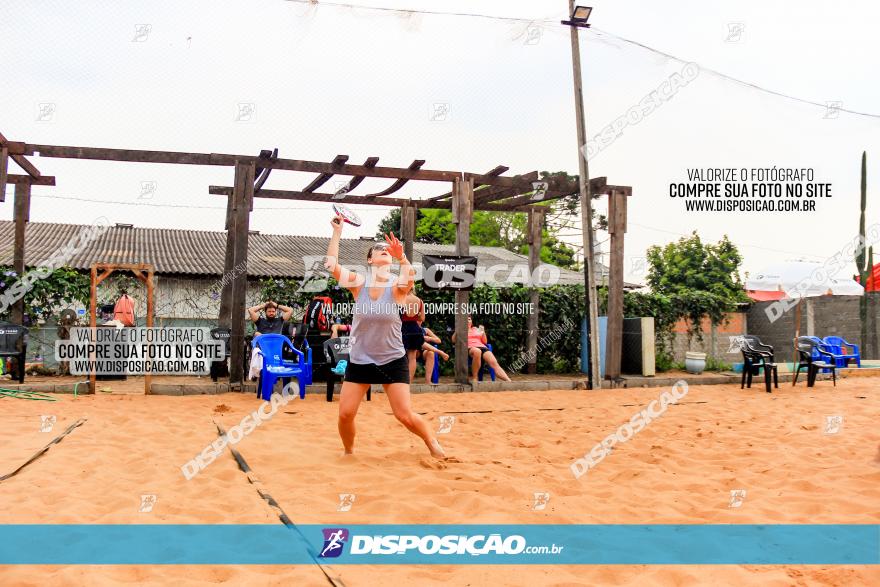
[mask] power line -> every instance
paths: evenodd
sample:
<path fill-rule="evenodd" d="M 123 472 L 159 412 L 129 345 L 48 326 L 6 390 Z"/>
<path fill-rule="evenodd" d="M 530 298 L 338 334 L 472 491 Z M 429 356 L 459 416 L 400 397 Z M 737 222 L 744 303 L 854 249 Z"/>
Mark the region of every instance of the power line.
<path fill-rule="evenodd" d="M 721 78 L 749 88 L 794 101 L 827 109 L 828 105 L 809 100 L 781 92 L 776 91 L 763 86 L 734 77 L 697 63 L 701 71 L 707 72 Z M 620 41 L 639 47 L 653 53 L 676 61 L 683 64 L 689 61 L 664 52 L 634 40 L 629 39 L 592 27 L 591 30 L 608 36 Z M 873 118 L 880 118 L 880 114 L 862 112 L 835 106 L 835 111 L 844 112 L 855 115 Z"/>
<path fill-rule="evenodd" d="M 290 2 L 315 6 L 327 6 L 340 8 L 366 10 L 395 13 L 404 15 L 409 14 L 423 14 L 439 16 L 450 16 L 480 18 L 485 19 L 511 22 L 532 23 L 540 22 L 547 23 L 557 22 L 553 19 L 528 19 L 517 17 L 512 17 L 489 15 L 478 13 L 472 13 L 441 11 L 410 9 L 402 9 L 386 7 L 357 5 L 346 3 L 330 2 L 307 0 L 286 0 Z"/>
<path fill-rule="evenodd" d="M 558 25 L 559 20 L 550 18 L 536 19 L 529 19 L 518 17 L 497 16 L 484 14 L 410 9 L 398 9 L 386 7 L 368 6 L 335 2 L 320 2 L 309 0 L 288 0 L 286 1 L 315 6 L 328 6 L 341 8 L 394 13 L 402 15 L 417 14 L 423 14 L 439 16 L 467 17 L 528 24 Z M 802 98 L 781 92 L 725 74 L 721 72 L 695 62 L 701 70 L 744 87 L 801 103 L 827 109 L 829 105 Z M 664 52 L 642 43 L 594 27 L 589 30 L 599 35 L 603 35 L 684 64 L 692 61 Z M 880 114 L 857 111 L 845 108 L 837 104 L 835 111 L 848 113 L 854 115 L 880 119 Z M 560 28 L 560 30 L 568 34 L 565 30 Z"/>

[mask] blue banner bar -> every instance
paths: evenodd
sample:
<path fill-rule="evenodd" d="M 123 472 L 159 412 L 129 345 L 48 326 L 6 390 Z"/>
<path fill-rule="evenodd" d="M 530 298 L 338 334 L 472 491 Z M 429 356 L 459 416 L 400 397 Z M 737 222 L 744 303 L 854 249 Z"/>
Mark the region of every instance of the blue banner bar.
<path fill-rule="evenodd" d="M 880 565 L 880 525 L 351 525 L 303 525 L 294 529 L 279 525 L 0 525 L 0 564 L 309 564 L 316 561 L 335 564 L 816 564 Z"/>

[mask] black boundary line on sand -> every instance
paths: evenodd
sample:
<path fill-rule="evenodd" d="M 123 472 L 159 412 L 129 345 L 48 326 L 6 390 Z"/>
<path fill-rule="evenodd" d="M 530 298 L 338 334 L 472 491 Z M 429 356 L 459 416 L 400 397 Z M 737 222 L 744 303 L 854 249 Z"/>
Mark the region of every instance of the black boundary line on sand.
<path fill-rule="evenodd" d="M 244 472 L 249 482 L 254 485 L 257 492 L 260 496 L 272 509 L 278 516 L 280 521 L 286 526 L 300 534 L 307 546 L 307 551 L 309 555 L 325 576 L 330 583 L 336 587 L 346 587 L 340 576 L 328 566 L 324 565 L 318 561 L 315 555 L 308 546 L 308 540 L 302 532 L 283 510 L 281 506 L 268 492 L 261 488 L 262 483 L 240 453 L 228 443 L 227 447 L 236 461 L 241 471 Z M 212 419 L 221 437 L 226 435 L 224 428 L 218 423 Z M 331 572 L 338 576 L 331 576 Z"/>
<path fill-rule="evenodd" d="M 58 443 L 76 428 L 83 424 L 88 420 L 85 418 L 81 418 L 70 426 L 60 435 L 51 441 L 44 447 L 38 451 L 25 462 L 9 474 L 4 475 L 0 478 L 0 482 L 10 478 L 17 474 L 28 465 L 35 461 L 49 450 L 51 446 Z"/>
<path fill-rule="evenodd" d="M 479 414 L 494 413 L 521 412 L 521 409 L 502 409 L 500 410 L 484 410 L 462 411 L 445 411 L 441 414 Z M 570 406 L 566 407 L 538 408 L 528 408 L 538 411 L 560 411 L 569 410 L 590 409 L 590 406 Z M 696 401 L 692 402 L 679 402 L 669 405 L 703 404 L 708 403 L 708 401 Z M 633 407 L 638 404 L 621 404 L 620 407 Z M 416 412 L 420 415 L 426 415 L 431 412 Z M 387 415 L 394 415 L 390 412 L 386 412 Z"/>

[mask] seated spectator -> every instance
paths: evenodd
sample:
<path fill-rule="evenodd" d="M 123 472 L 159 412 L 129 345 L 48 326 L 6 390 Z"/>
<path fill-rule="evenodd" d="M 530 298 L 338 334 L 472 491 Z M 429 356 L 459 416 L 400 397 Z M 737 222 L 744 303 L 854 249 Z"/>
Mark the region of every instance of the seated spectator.
<path fill-rule="evenodd" d="M 255 336 L 270 333 L 281 334 L 284 323 L 289 320 L 293 312 L 292 308 L 277 304 L 270 300 L 258 306 L 248 308 L 249 317 L 255 326 Z M 259 316 L 259 310 L 264 310 L 265 316 Z M 278 314 L 278 309 L 282 312 L 280 316 Z"/>
<path fill-rule="evenodd" d="M 334 323 L 331 327 L 331 338 L 338 338 L 342 336 L 348 336 L 351 331 L 351 325 L 345 324 L 341 323 Z"/>
<path fill-rule="evenodd" d="M 483 362 L 484 362 L 494 369 L 497 377 L 504 381 L 510 381 L 511 379 L 501 367 L 493 353 L 486 346 L 487 342 L 487 336 L 484 326 L 474 327 L 472 318 L 468 315 L 468 324 L 467 343 L 469 356 L 471 357 L 472 363 L 471 375 L 469 379 L 472 381 L 476 380 Z M 455 342 L 455 333 L 452 337 L 453 344 Z"/>
<path fill-rule="evenodd" d="M 407 296 L 401 312 L 401 326 L 402 338 L 408 361 L 410 381 L 414 379 L 416 369 L 417 359 L 425 342 L 424 332 L 421 325 L 425 318 L 424 303 L 411 291 Z"/>
<path fill-rule="evenodd" d="M 439 355 L 444 361 L 449 359 L 449 355 L 440 349 L 430 343 L 439 344 L 442 340 L 430 329 L 423 326 L 424 338 L 425 341 L 420 349 L 419 353 L 425 364 L 425 379 L 427 384 L 432 385 L 436 385 L 431 380 L 432 375 L 436 358 Z"/>
<path fill-rule="evenodd" d="M 262 304 L 248 309 L 249 318 L 255 325 L 255 337 L 265 334 L 282 334 L 284 329 L 285 322 L 289 320 L 293 312 L 292 308 L 277 304 L 270 300 Z M 257 379 L 262 368 L 263 360 L 262 354 L 258 348 L 254 348 L 252 353 L 249 374 L 249 379 Z M 264 310 L 265 316 L 259 314 L 260 310 Z M 278 315 L 278 310 L 281 310 L 281 316 Z"/>

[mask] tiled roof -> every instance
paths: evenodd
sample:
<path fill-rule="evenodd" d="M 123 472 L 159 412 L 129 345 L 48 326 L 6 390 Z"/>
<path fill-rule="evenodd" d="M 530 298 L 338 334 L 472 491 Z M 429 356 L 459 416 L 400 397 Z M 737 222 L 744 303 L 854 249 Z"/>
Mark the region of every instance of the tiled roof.
<path fill-rule="evenodd" d="M 157 274 L 173 274 L 218 276 L 223 274 L 226 240 L 226 232 L 114 226 L 72 254 L 66 265 L 80 269 L 89 269 L 94 262 L 145 263 L 153 265 Z M 304 273 L 303 256 L 323 256 L 326 252 L 328 237 L 320 237 L 262 234 L 250 234 L 248 255 L 248 275 L 255 277 L 302 277 Z M 28 222 L 26 233 L 25 261 L 27 266 L 36 266 L 66 246 L 78 243 L 87 227 L 83 225 Z M 470 246 L 471 254 L 478 257 L 478 265 L 485 267 L 498 263 L 527 264 L 527 257 L 499 247 Z M 340 245 L 340 259 L 344 265 L 365 265 L 369 240 L 343 239 Z M 0 264 L 11 265 L 13 257 L 14 221 L 0 221 Z M 452 254 L 455 246 L 415 243 L 413 263 L 419 263 L 423 254 Z M 583 274 L 561 269 L 560 283 L 583 283 Z M 496 276 L 503 279 L 503 272 Z"/>

